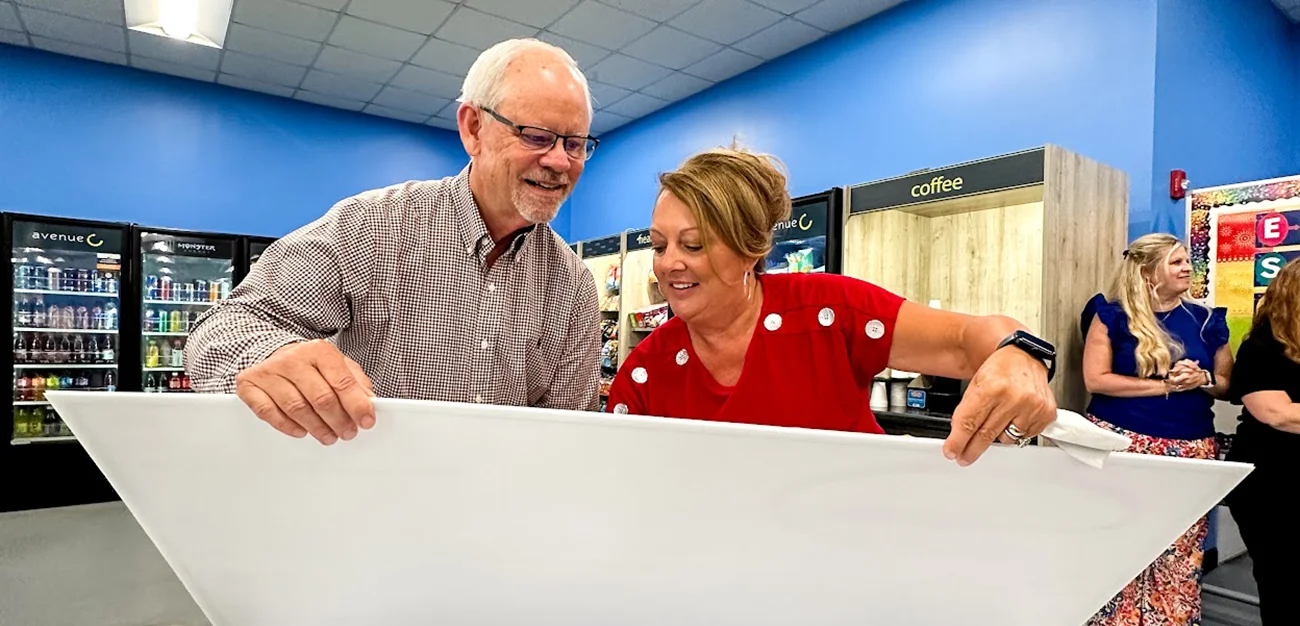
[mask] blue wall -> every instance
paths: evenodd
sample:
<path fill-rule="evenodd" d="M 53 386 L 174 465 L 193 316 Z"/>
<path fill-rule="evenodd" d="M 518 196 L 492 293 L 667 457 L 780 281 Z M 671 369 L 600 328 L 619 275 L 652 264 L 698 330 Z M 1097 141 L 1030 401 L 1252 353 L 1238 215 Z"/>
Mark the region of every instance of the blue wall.
<path fill-rule="evenodd" d="M 1185 202 L 1169 199 L 1168 178 L 1170 169 L 1185 169 L 1194 188 L 1300 174 L 1300 73 L 1300 30 L 1283 16 L 1269 0 L 1158 0 L 1155 132 L 1151 205 L 1158 217 L 1155 229 L 1185 235 Z"/>
<path fill-rule="evenodd" d="M 748 147 L 777 154 L 788 166 L 795 195 L 1053 143 L 1129 172 L 1132 187 L 1131 230 L 1149 230 L 1154 101 L 1156 4 L 1152 1 L 1116 0 L 1059 1 L 1027 0 L 914 0 L 609 134 L 574 195 L 571 234 L 578 239 L 647 226 L 656 191 L 656 175 L 699 149 L 729 143 L 734 134 Z"/>
<path fill-rule="evenodd" d="M 436 178 L 457 173 L 468 160 L 457 136 L 449 131 L 326 108 L 316 105 L 0 44 L 0 209 L 53 215 L 136 222 L 152 226 L 279 236 L 322 215 L 334 202 L 358 192 L 411 179 Z"/>

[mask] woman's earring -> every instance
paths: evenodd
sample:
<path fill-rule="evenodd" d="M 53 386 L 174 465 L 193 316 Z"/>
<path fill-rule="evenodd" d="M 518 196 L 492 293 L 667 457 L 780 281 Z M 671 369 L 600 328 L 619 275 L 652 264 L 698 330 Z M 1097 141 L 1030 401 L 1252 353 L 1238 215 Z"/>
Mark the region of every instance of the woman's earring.
<path fill-rule="evenodd" d="M 746 271 L 743 278 L 744 282 L 744 289 L 747 296 L 747 300 L 752 299 L 752 293 L 748 288 L 748 277 L 750 273 L 749 271 Z"/>

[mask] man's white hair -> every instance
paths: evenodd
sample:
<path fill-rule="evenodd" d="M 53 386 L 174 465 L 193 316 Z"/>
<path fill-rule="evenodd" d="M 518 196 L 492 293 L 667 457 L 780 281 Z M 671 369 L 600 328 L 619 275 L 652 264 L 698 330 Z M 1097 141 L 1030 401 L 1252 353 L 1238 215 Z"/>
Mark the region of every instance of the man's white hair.
<path fill-rule="evenodd" d="M 506 95 L 506 71 L 510 63 L 520 55 L 529 51 L 544 50 L 558 55 L 581 85 L 585 96 L 589 118 L 592 114 L 592 99 L 587 79 L 575 60 L 563 48 L 532 38 L 520 38 L 502 41 L 482 52 L 470 68 L 463 84 L 459 101 L 496 110 Z"/>

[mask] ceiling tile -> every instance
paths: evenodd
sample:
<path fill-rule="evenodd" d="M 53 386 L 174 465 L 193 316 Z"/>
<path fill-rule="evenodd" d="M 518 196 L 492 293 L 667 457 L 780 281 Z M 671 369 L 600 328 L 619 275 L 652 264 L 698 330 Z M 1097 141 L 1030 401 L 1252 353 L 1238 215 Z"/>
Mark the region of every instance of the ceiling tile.
<path fill-rule="evenodd" d="M 626 56 L 616 53 L 594 66 L 587 72 L 589 79 L 610 84 L 632 90 L 638 90 L 661 79 L 670 74 L 671 70 Z"/>
<path fill-rule="evenodd" d="M 448 99 L 454 99 L 459 97 L 463 83 L 462 78 L 439 72 L 409 65 L 401 69 L 391 82 L 392 85 L 405 89 L 417 91 Z"/>
<path fill-rule="evenodd" d="M 605 4 L 613 6 L 659 22 L 664 22 L 681 13 L 695 4 L 700 0 L 600 0 Z"/>
<path fill-rule="evenodd" d="M 524 2 L 517 0 L 465 0 L 463 5 L 494 15 L 539 28 L 545 27 L 560 17 L 577 4 L 579 0 L 528 0 Z"/>
<path fill-rule="evenodd" d="M 628 97 L 623 99 L 611 106 L 604 108 L 603 111 L 629 117 L 635 119 L 646 115 L 663 107 L 670 102 L 639 93 L 635 93 Z"/>
<path fill-rule="evenodd" d="M 451 101 L 448 99 L 414 91 L 388 86 L 383 89 L 373 100 L 374 103 L 387 107 L 421 114 L 427 117 L 437 113 Z"/>
<path fill-rule="evenodd" d="M 331 32 L 338 17 L 338 13 L 283 0 L 242 0 L 235 4 L 233 18 L 235 22 L 318 42 L 323 41 Z"/>
<path fill-rule="evenodd" d="M 633 93 L 632 91 L 611 85 L 606 84 L 593 81 L 589 81 L 589 87 L 594 103 L 595 108 L 602 109 Z"/>
<path fill-rule="evenodd" d="M 721 45 L 695 36 L 662 24 L 640 39 L 622 49 L 622 53 L 632 57 L 674 69 L 681 69 L 705 58 L 721 49 Z"/>
<path fill-rule="evenodd" d="M 463 7 L 458 8 L 437 33 L 438 38 L 467 46 L 479 50 L 483 50 L 506 39 L 535 36 L 539 29 Z"/>
<path fill-rule="evenodd" d="M 410 63 L 457 76 L 465 76 L 481 52 L 468 47 L 431 37 L 426 44 L 410 59 Z"/>
<path fill-rule="evenodd" d="M 330 44 L 371 55 L 405 62 L 414 54 L 425 41 L 425 37 L 414 33 L 359 19 L 345 15 L 329 39 Z"/>
<path fill-rule="evenodd" d="M 454 9 L 455 4 L 439 0 L 352 0 L 345 13 L 360 18 L 409 31 L 413 31 L 426 35 L 430 35 L 441 26 Z"/>
<path fill-rule="evenodd" d="M 645 94 L 671 101 L 678 101 L 714 85 L 711 81 L 706 80 L 680 72 L 675 72 L 667 77 L 641 90 Z"/>
<path fill-rule="evenodd" d="M 820 0 L 752 0 L 753 2 L 787 15 L 791 15 L 799 11 L 807 8 L 817 3 Z"/>
<path fill-rule="evenodd" d="M 817 4 L 794 15 L 797 19 L 827 31 L 833 32 L 854 24 L 899 4 L 904 0 L 823 0 Z"/>
<path fill-rule="evenodd" d="M 430 117 L 429 115 L 414 113 L 386 107 L 379 105 L 371 104 L 362 109 L 366 113 L 376 115 L 392 119 L 414 123 L 422 123 Z"/>
<path fill-rule="evenodd" d="M 376 83 L 333 74 L 313 69 L 307 75 L 300 86 L 300 89 L 313 91 L 318 93 L 352 100 L 369 101 L 378 93 L 382 86 Z"/>
<path fill-rule="evenodd" d="M 18 18 L 17 11 L 14 5 L 0 1 L 0 29 L 6 29 L 12 31 L 20 31 L 25 32 Z"/>
<path fill-rule="evenodd" d="M 126 49 L 124 28 L 41 10 L 25 6 L 19 6 L 18 11 L 30 35 L 60 40 L 74 42 L 78 45 L 104 49 L 124 53 Z"/>
<path fill-rule="evenodd" d="M 736 49 L 770 60 L 799 48 L 823 37 L 826 33 L 794 19 L 788 18 L 760 32 L 735 44 Z"/>
<path fill-rule="evenodd" d="M 231 24 L 228 31 L 225 46 L 227 50 L 232 50 L 303 66 L 311 65 L 321 49 L 321 44 L 240 24 Z"/>
<path fill-rule="evenodd" d="M 300 90 L 295 94 L 294 98 L 299 100 L 333 108 L 355 111 L 359 111 L 365 107 L 365 103 L 362 102 L 309 91 L 304 91 Z"/>
<path fill-rule="evenodd" d="M 603 134 L 631 121 L 631 118 L 603 111 L 599 111 L 594 114 L 592 125 L 592 133 L 598 137 Z M 596 152 L 599 153 L 599 147 Z"/>
<path fill-rule="evenodd" d="M 703 0 L 702 2 L 671 21 L 671 25 L 691 33 L 719 43 L 729 45 L 768 27 L 780 20 L 782 16 L 778 13 L 744 0 Z"/>
<path fill-rule="evenodd" d="M 17 4 L 24 5 L 120 26 L 125 26 L 123 0 L 16 0 Z"/>
<path fill-rule="evenodd" d="M 762 63 L 760 58 L 728 48 L 704 60 L 685 69 L 688 74 L 714 81 L 721 81 L 753 68 Z"/>
<path fill-rule="evenodd" d="M 3 43 L 16 46 L 28 46 L 29 44 L 26 33 L 1 29 L 0 30 L 0 43 Z"/>
<path fill-rule="evenodd" d="M 401 62 L 371 56 L 327 45 L 322 51 L 313 67 L 324 71 L 378 83 L 384 83 L 391 79 L 402 66 Z"/>
<path fill-rule="evenodd" d="M 138 31 L 129 30 L 127 33 L 132 57 L 141 56 L 209 71 L 215 71 L 219 65 L 221 50 L 183 42 L 168 38 Z"/>
<path fill-rule="evenodd" d="M 204 82 L 215 82 L 216 72 L 159 60 L 133 54 L 131 60 L 131 66 L 138 69 L 166 74 Z"/>
<path fill-rule="evenodd" d="M 223 73 L 218 78 L 218 83 L 231 87 L 264 93 L 277 96 L 286 97 L 292 97 L 295 90 L 294 88 L 282 86 Z"/>
<path fill-rule="evenodd" d="M 301 3 L 307 4 L 332 11 L 341 11 L 347 4 L 349 0 L 294 0 Z"/>
<path fill-rule="evenodd" d="M 51 52 L 109 63 L 123 65 L 127 64 L 127 59 L 124 53 L 100 49 L 37 36 L 31 36 L 32 44 L 35 48 Z"/>
<path fill-rule="evenodd" d="M 461 103 L 457 101 L 453 100 L 436 113 L 437 118 L 438 117 L 455 122 L 459 108 Z"/>
<path fill-rule="evenodd" d="M 426 122 L 427 125 L 452 131 L 458 131 L 457 121 L 453 120 L 450 120 L 439 117 L 434 117 Z"/>
<path fill-rule="evenodd" d="M 642 17 L 590 0 L 585 0 L 548 29 L 554 32 L 581 41 L 613 50 L 617 50 L 648 33 L 655 27 L 655 23 Z"/>
<path fill-rule="evenodd" d="M 611 51 L 550 32 L 546 31 L 539 36 L 541 40 L 564 49 L 584 70 L 599 62 L 610 55 Z"/>
<path fill-rule="evenodd" d="M 297 87 L 305 75 L 307 69 L 279 62 L 255 57 L 234 51 L 228 51 L 224 54 L 220 68 L 221 72 L 274 84 Z"/>

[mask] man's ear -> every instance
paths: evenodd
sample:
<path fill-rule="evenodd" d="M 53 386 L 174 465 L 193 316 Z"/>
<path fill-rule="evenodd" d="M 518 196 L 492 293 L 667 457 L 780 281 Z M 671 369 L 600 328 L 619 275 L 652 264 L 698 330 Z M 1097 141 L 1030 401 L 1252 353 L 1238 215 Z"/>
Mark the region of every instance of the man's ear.
<path fill-rule="evenodd" d="M 481 133 L 484 125 L 484 121 L 480 110 L 472 105 L 464 102 L 457 109 L 457 120 L 459 132 L 464 148 L 471 158 L 479 156 L 482 149 Z"/>

